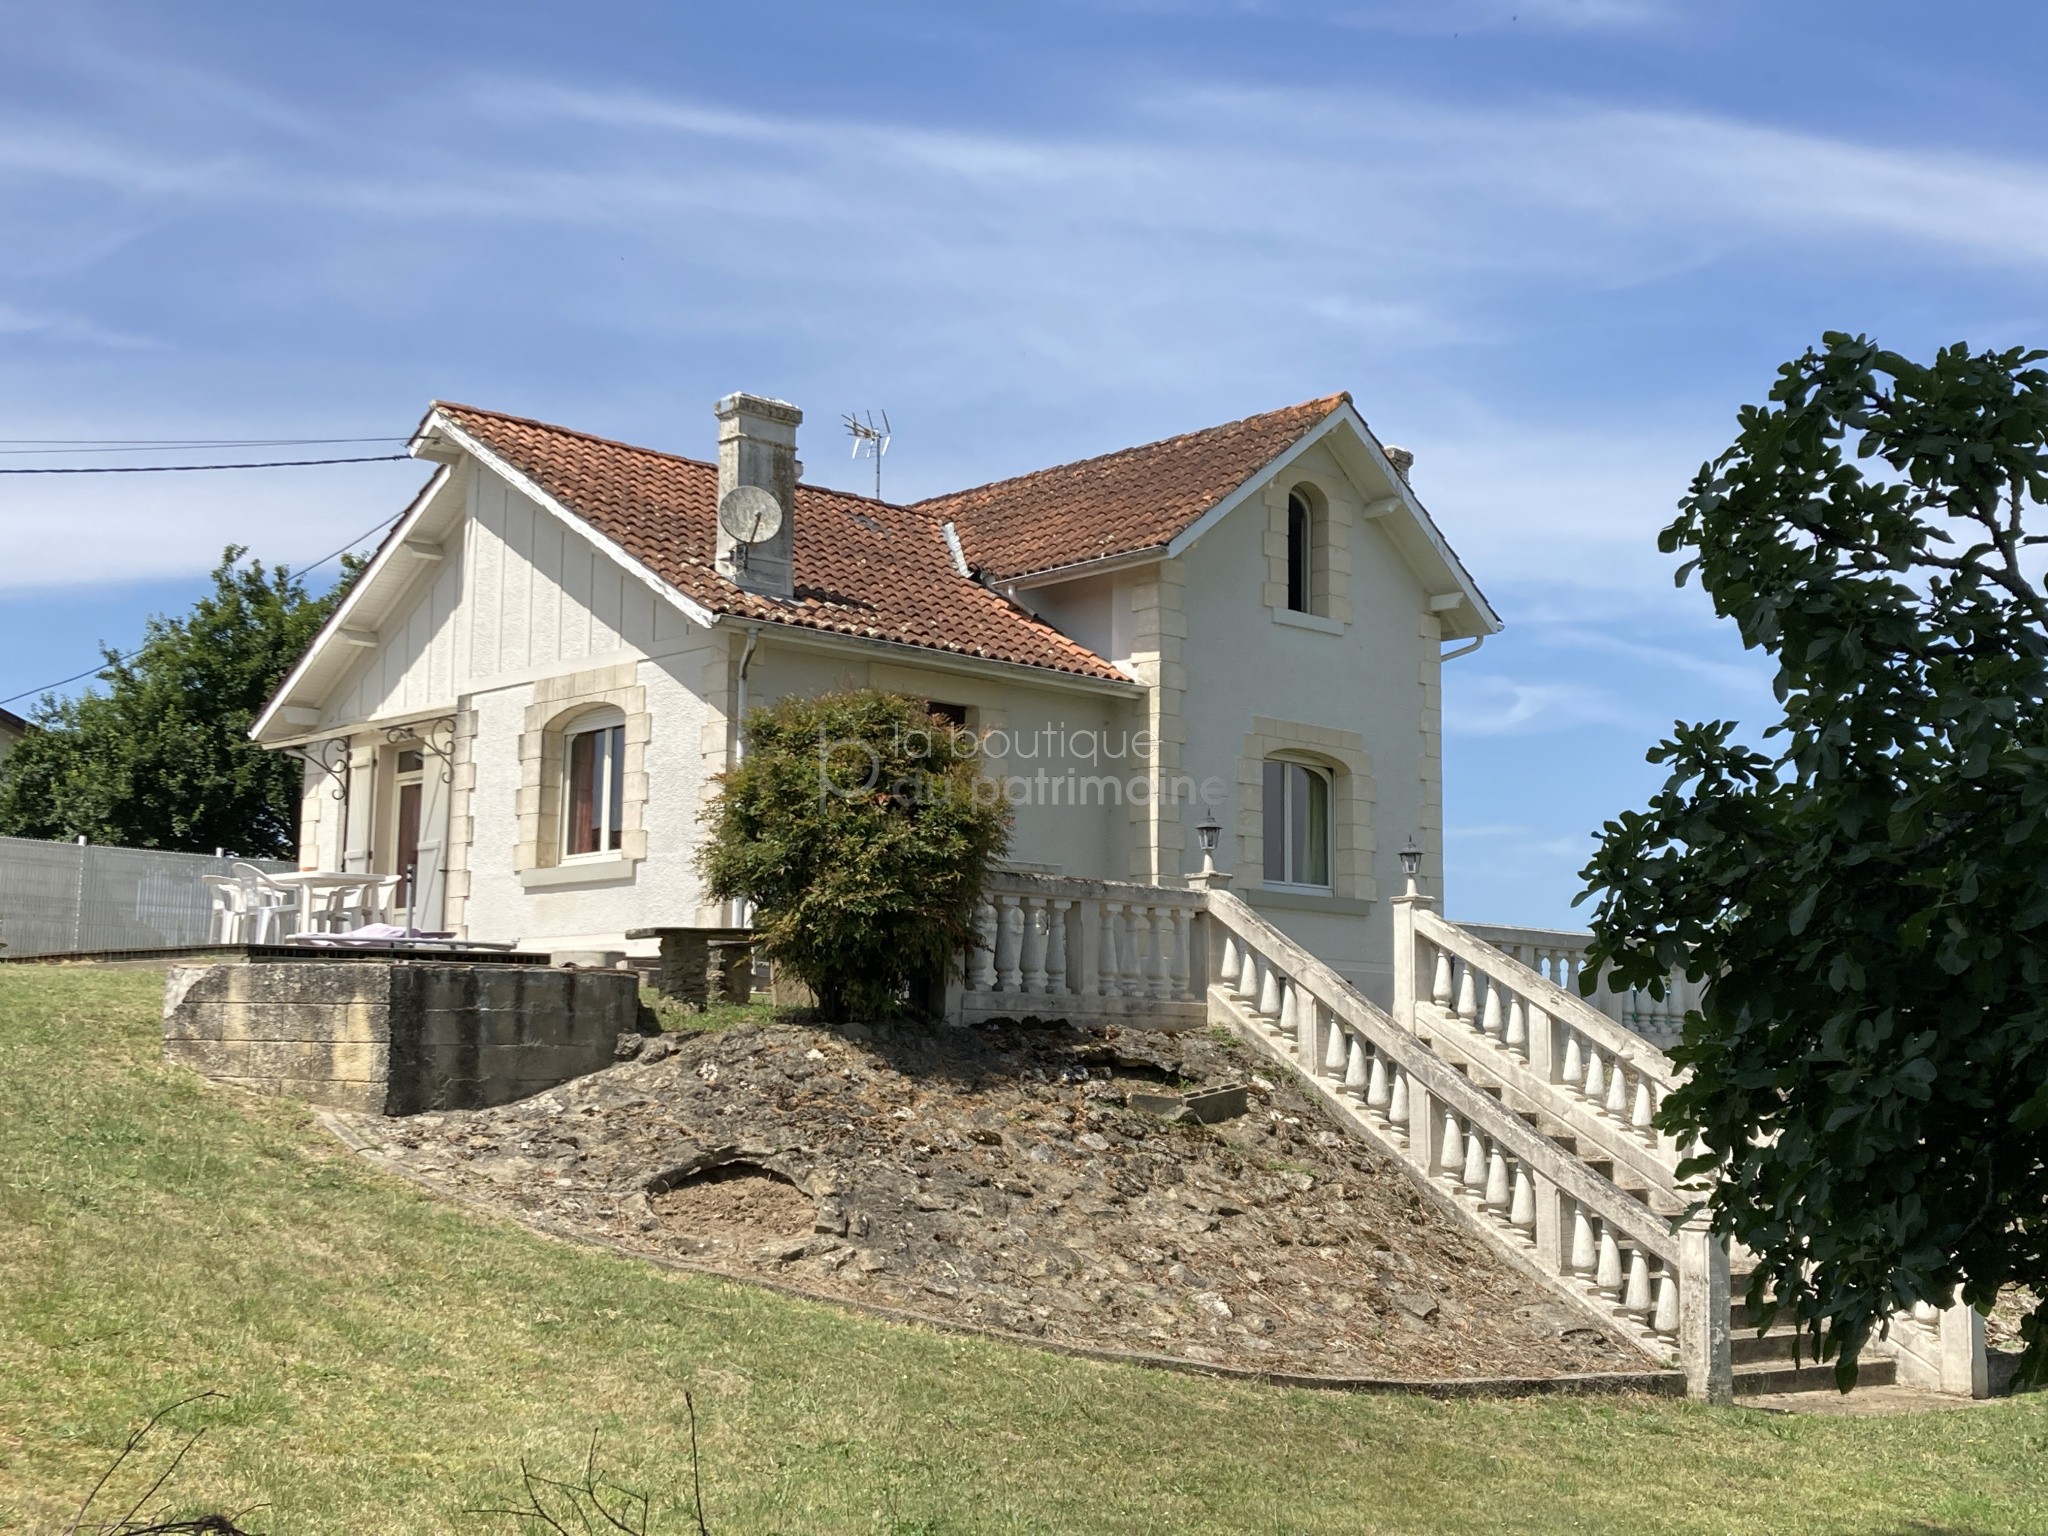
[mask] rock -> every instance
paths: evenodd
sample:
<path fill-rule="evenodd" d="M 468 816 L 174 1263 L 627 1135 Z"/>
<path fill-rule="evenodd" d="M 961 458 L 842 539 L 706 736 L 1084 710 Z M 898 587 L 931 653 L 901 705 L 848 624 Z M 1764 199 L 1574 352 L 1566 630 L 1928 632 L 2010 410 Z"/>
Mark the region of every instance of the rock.
<path fill-rule="evenodd" d="M 1195 1294 L 1191 1299 L 1196 1306 L 1220 1320 L 1228 1321 L 1235 1315 L 1223 1297 L 1213 1292 L 1206 1291 Z"/>
<path fill-rule="evenodd" d="M 615 1037 L 614 1056 L 616 1060 L 625 1061 L 639 1056 L 645 1043 L 645 1037 L 636 1032 L 621 1032 Z"/>
<path fill-rule="evenodd" d="M 1392 1300 L 1399 1309 L 1416 1320 L 1425 1322 L 1437 1314 L 1439 1307 L 1435 1299 L 1423 1293 L 1402 1291 L 1394 1293 Z"/>
<path fill-rule="evenodd" d="M 857 1268 L 864 1273 L 873 1274 L 884 1272 L 890 1267 L 886 1257 L 872 1251 L 864 1251 L 859 1254 L 856 1263 Z"/>
<path fill-rule="evenodd" d="M 782 1263 L 805 1257 L 809 1247 L 807 1239 L 783 1239 L 761 1245 L 750 1256 L 755 1263 Z"/>
<path fill-rule="evenodd" d="M 657 1036 L 646 1040 L 638 1053 L 638 1060 L 644 1064 L 652 1064 L 666 1060 L 675 1054 L 677 1047 L 674 1041 L 666 1036 Z"/>

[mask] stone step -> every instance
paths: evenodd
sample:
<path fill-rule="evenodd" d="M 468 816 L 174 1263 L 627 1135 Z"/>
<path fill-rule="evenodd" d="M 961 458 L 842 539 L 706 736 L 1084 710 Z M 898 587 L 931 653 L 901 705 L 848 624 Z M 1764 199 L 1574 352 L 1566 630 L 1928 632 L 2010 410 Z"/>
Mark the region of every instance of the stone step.
<path fill-rule="evenodd" d="M 1737 1365 L 1783 1360 L 1789 1363 L 1802 1344 L 1802 1337 L 1790 1329 L 1777 1330 L 1761 1335 L 1737 1325 L 1731 1335 L 1731 1359 Z M 1812 1347 L 1808 1342 L 1804 1346 L 1804 1363 L 1811 1363 Z"/>
<path fill-rule="evenodd" d="M 1733 1390 L 1738 1397 L 1767 1393 L 1832 1392 L 1837 1390 L 1833 1365 L 1807 1363 L 1799 1366 L 1767 1364 L 1735 1367 L 1733 1378 Z M 1896 1385 L 1895 1360 L 1864 1360 L 1859 1371 L 1858 1388 Z"/>

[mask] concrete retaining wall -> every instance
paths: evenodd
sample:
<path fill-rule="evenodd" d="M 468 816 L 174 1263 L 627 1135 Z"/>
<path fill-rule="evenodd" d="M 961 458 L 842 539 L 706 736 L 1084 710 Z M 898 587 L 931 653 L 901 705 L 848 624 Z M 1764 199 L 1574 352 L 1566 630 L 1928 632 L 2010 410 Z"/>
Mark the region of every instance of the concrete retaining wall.
<path fill-rule="evenodd" d="M 164 1056 L 222 1082 L 331 1107 L 388 1115 L 491 1106 L 529 1096 L 612 1063 L 617 1035 L 637 1028 L 637 977 L 629 973 L 442 962 L 327 962 L 175 967 L 168 972 L 164 1014 Z"/>

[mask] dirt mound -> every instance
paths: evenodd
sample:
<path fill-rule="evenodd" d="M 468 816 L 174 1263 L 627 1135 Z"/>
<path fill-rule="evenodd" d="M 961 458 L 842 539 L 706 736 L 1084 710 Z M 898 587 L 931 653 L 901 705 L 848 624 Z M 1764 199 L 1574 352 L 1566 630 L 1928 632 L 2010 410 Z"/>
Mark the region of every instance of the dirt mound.
<path fill-rule="evenodd" d="M 1307 1093 L 1261 1076 L 1255 1058 L 1227 1037 L 1018 1027 L 845 1030 L 779 1024 L 650 1040 L 639 1058 L 515 1105 L 489 1110 L 352 1123 L 412 1169 L 515 1213 L 736 1273 L 771 1273 L 800 1287 L 1074 1344 L 1161 1353 L 1270 1370 L 1387 1377 L 1530 1376 L 1644 1368 L 1646 1361 L 1534 1287 L 1435 1208 L 1389 1159 L 1325 1121 Z M 1132 1099 L 1249 1083 L 1248 1113 L 1213 1125 L 1131 1107 Z"/>

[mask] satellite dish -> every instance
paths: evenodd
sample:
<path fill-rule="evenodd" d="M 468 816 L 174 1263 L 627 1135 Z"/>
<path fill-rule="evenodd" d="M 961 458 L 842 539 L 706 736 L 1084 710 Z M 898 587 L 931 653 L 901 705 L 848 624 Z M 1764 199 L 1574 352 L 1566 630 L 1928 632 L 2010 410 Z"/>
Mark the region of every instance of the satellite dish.
<path fill-rule="evenodd" d="M 760 486 L 740 485 L 728 492 L 720 501 L 718 515 L 720 525 L 726 533 L 741 544 L 751 545 L 772 539 L 782 527 L 783 515 L 781 505 L 773 493 Z"/>

